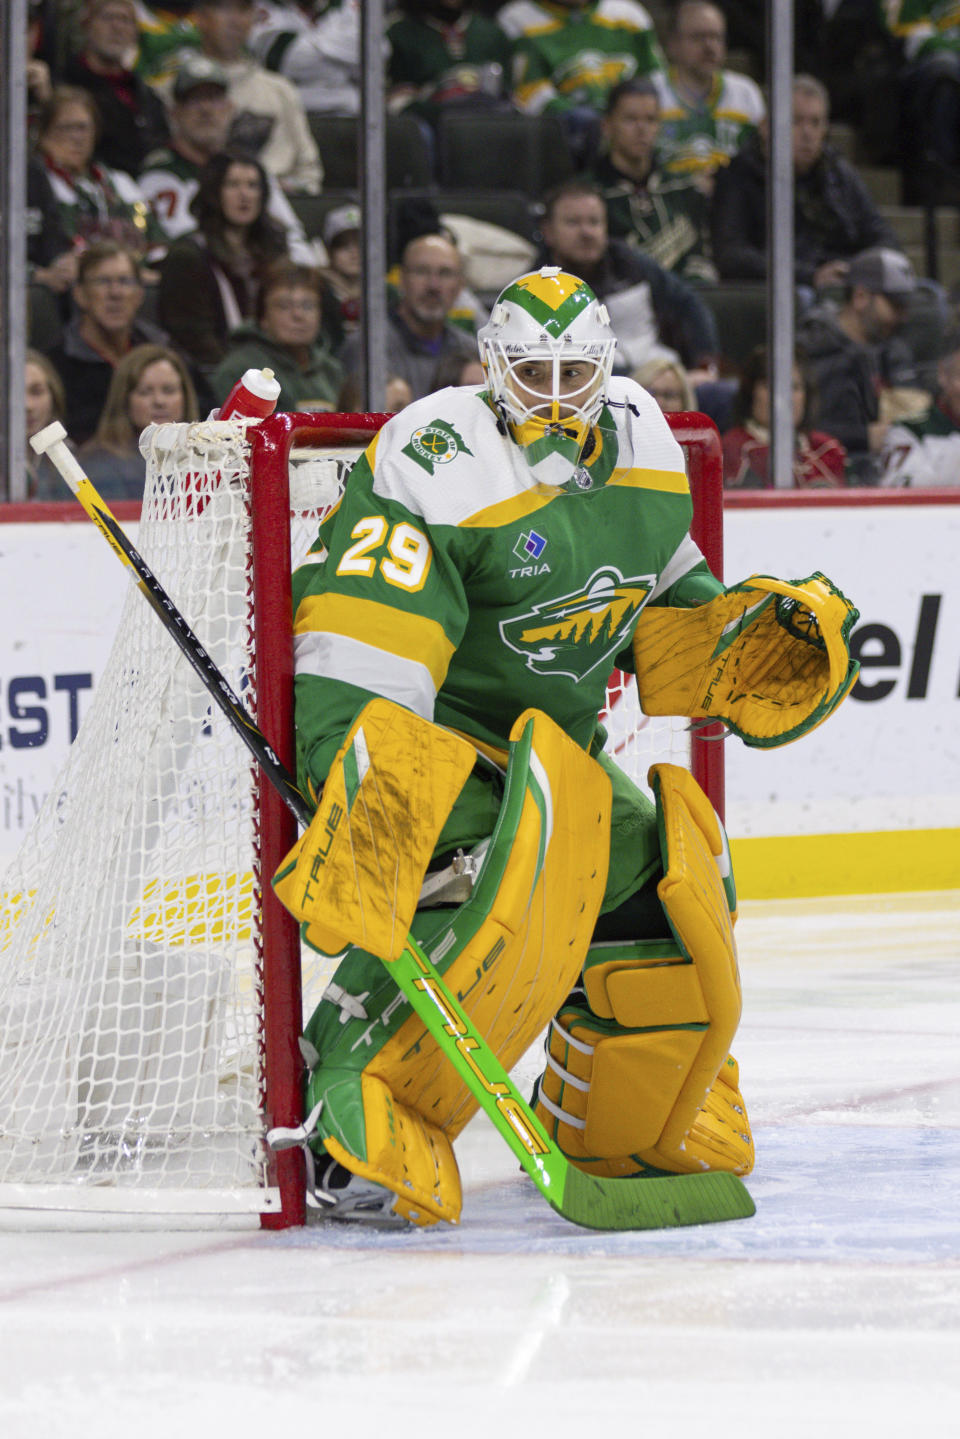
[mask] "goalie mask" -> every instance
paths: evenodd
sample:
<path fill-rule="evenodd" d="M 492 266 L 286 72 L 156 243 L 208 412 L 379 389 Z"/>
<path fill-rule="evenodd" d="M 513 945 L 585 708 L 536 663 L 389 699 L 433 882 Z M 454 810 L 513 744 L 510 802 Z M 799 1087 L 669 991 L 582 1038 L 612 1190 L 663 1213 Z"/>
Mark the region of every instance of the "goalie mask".
<path fill-rule="evenodd" d="M 606 309 L 582 280 L 553 266 L 520 277 L 503 291 L 493 307 L 490 319 L 477 336 L 490 396 L 513 440 L 522 447 L 529 464 L 547 483 L 562 484 L 568 480 L 602 408 L 613 365 L 616 343 Z"/>

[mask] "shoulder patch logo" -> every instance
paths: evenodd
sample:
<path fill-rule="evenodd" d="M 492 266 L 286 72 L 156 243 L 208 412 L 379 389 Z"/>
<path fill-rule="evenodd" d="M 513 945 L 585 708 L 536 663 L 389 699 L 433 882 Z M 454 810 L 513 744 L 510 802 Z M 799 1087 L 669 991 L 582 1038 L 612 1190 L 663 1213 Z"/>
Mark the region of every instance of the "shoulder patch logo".
<path fill-rule="evenodd" d="M 437 419 L 429 424 L 414 431 L 408 444 L 401 451 L 432 476 L 436 466 L 448 463 L 454 459 L 458 453 L 473 454 L 453 426 L 442 420 Z"/>
<path fill-rule="evenodd" d="M 625 579 L 615 567 L 609 566 L 595 572 L 580 590 L 536 605 L 525 614 L 500 623 L 501 638 L 510 649 L 524 657 L 528 668 L 539 674 L 566 675 L 578 681 L 601 665 L 612 666 L 613 656 L 629 642 L 638 615 L 652 592 L 656 578 L 653 574 Z"/>

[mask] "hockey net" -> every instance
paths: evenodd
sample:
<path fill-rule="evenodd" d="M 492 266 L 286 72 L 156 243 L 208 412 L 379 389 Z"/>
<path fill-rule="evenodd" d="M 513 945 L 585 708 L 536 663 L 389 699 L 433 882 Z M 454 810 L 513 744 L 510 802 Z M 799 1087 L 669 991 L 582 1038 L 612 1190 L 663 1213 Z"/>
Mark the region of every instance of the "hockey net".
<path fill-rule="evenodd" d="M 315 956 L 301 955 L 296 927 L 274 898 L 269 879 L 296 836 L 294 821 L 135 586 L 130 585 L 111 654 L 80 732 L 35 824 L 0 887 L 0 1212 L 20 1223 L 297 1224 L 304 1218 L 301 1158 L 296 1149 L 270 1153 L 265 1131 L 300 1122 L 298 1036 L 329 975 Z M 148 476 L 137 547 L 289 770 L 294 768 L 289 577 L 382 416 L 281 415 L 260 424 L 166 425 L 147 433 Z M 691 742 L 687 721 L 649 721 L 639 712 L 632 687 L 613 679 L 608 696 L 609 749 L 639 782 L 658 758 L 691 765 L 722 814 L 722 746 Z M 717 433 L 700 417 L 680 417 L 673 425 L 686 452 L 695 502 L 694 534 L 718 575 L 723 551 Z"/>

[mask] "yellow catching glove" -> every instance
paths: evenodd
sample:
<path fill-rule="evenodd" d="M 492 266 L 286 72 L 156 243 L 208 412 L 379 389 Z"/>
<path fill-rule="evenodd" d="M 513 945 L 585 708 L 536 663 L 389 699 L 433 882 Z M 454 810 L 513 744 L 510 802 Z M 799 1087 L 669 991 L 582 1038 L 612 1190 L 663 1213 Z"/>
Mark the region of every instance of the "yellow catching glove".
<path fill-rule="evenodd" d="M 855 684 L 860 664 L 850 658 L 848 637 L 860 614 L 827 577 L 817 572 L 804 581 L 787 582 L 755 575 L 704 605 L 690 609 L 648 607 L 642 614 L 632 643 L 641 705 L 647 715 L 682 715 L 722 721 L 749 746 L 774 747 L 799 738 L 827 718 Z"/>

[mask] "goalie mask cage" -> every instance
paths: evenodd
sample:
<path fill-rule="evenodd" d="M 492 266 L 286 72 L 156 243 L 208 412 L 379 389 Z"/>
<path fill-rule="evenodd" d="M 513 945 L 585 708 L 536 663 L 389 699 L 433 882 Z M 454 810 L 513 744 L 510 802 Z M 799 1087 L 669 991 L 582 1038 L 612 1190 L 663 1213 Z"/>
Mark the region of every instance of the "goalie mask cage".
<path fill-rule="evenodd" d="M 23 847 L 3 879 L 0 915 L 0 1223 L 60 1226 L 287 1226 L 305 1222 L 303 1158 L 299 1148 L 270 1152 L 265 1133 L 301 1123 L 300 1032 L 330 973 L 315 955 L 301 955 L 297 927 L 275 898 L 269 879 L 297 836 L 295 821 L 135 586 L 130 585 L 111 654 L 80 732 Z M 137 547 L 289 770 L 295 770 L 289 568 L 302 557 L 350 469 L 384 415 L 279 415 L 262 422 L 159 426 L 143 436 L 148 470 Z M 689 739 L 688 721 L 645 720 L 630 686 L 614 675 L 608 695 L 609 748 L 640 783 L 657 758 L 690 765 L 722 815 L 722 746 Z M 722 559 L 722 490 L 719 439 L 708 419 L 689 415 L 668 417 L 686 455 L 695 509 L 693 534 L 718 577 Z"/>

